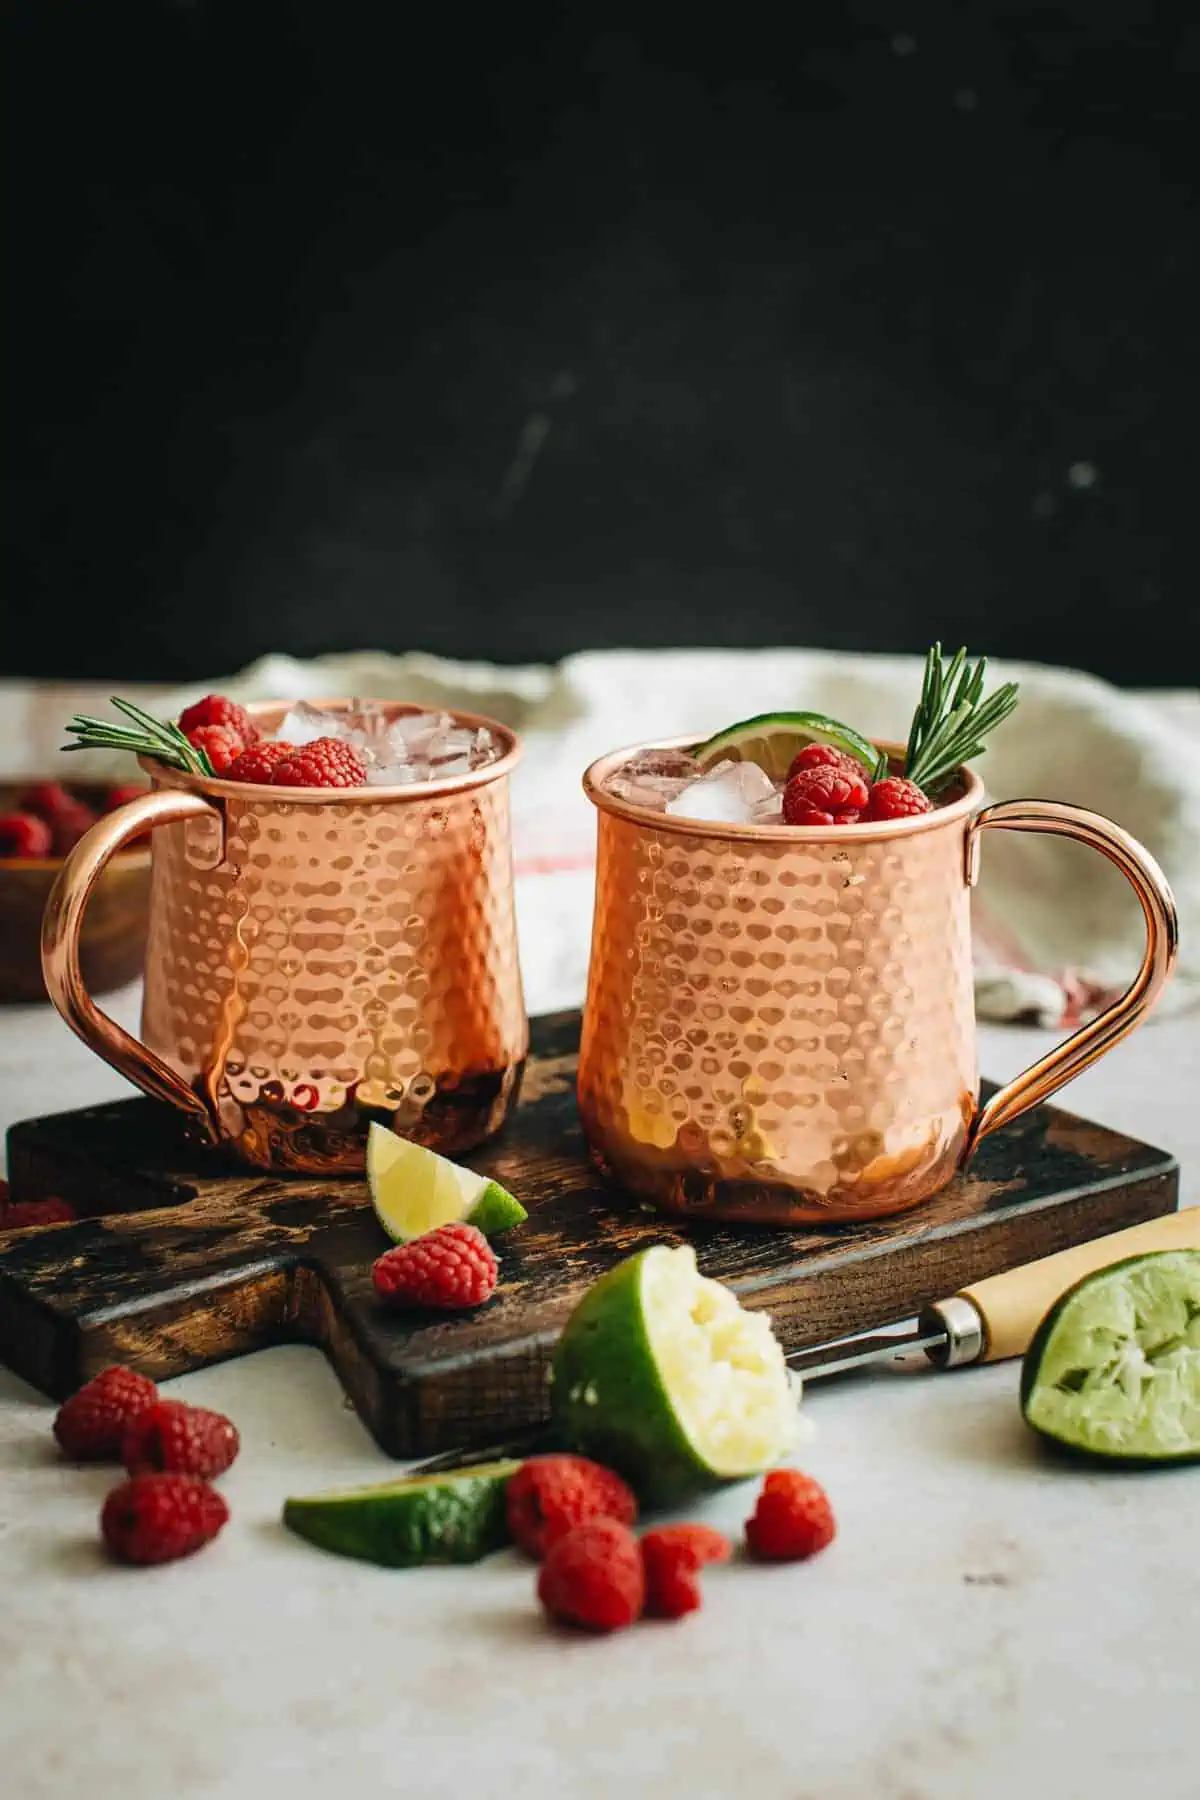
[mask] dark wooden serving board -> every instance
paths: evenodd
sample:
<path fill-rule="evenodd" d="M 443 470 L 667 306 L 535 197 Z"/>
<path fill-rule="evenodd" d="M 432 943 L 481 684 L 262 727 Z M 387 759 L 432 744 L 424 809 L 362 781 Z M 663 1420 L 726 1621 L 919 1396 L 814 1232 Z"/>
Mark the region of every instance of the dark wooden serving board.
<path fill-rule="evenodd" d="M 77 1223 L 0 1233 L 0 1358 L 45 1393 L 61 1398 L 107 1362 L 126 1361 L 159 1379 L 282 1341 L 322 1345 L 357 1409 L 386 1452 L 404 1458 L 492 1438 L 544 1415 L 546 1365 L 561 1323 L 586 1285 L 619 1258 L 652 1242 L 694 1241 L 703 1271 L 728 1281 L 748 1305 L 769 1308 L 787 1349 L 900 1318 L 982 1276 L 1174 1209 L 1178 1168 L 1167 1154 L 1057 1110 L 1043 1107 L 986 1141 L 969 1169 L 925 1206 L 903 1217 L 850 1227 L 780 1229 L 688 1226 L 646 1210 L 598 1176 L 587 1159 L 573 1101 L 579 1015 L 537 1019 L 521 1103 L 501 1138 L 471 1159 L 517 1193 L 530 1209 L 528 1224 L 502 1242 L 502 1282 L 495 1298 L 478 1313 L 439 1318 L 385 1312 L 372 1293 L 369 1267 L 386 1245 L 361 1180 L 281 1179 L 208 1161 L 182 1145 L 171 1111 L 141 1098 L 19 1124 L 9 1133 L 9 1167 L 15 1200 L 59 1194 L 88 1215 Z"/>

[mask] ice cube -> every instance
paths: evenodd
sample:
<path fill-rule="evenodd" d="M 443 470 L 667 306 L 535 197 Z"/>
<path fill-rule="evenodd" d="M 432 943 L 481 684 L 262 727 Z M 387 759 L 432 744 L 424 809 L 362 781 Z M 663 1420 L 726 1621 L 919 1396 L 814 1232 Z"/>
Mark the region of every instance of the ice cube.
<path fill-rule="evenodd" d="M 276 740 L 298 746 L 306 745 L 323 736 L 342 736 L 339 715 L 324 711 L 300 700 L 291 706 L 275 733 Z"/>
<path fill-rule="evenodd" d="M 638 753 L 614 770 L 604 784 L 607 792 L 632 804 L 663 811 L 670 802 L 697 779 L 698 769 L 695 759 L 683 751 L 655 749 Z"/>
<path fill-rule="evenodd" d="M 381 762 L 368 760 L 366 783 L 370 786 L 398 786 L 407 785 L 421 778 L 410 761 L 391 762 Z"/>
<path fill-rule="evenodd" d="M 723 762 L 692 782 L 667 803 L 666 811 L 673 816 L 734 825 L 758 823 L 757 809 L 776 800 L 774 785 L 759 765 L 748 762 Z"/>

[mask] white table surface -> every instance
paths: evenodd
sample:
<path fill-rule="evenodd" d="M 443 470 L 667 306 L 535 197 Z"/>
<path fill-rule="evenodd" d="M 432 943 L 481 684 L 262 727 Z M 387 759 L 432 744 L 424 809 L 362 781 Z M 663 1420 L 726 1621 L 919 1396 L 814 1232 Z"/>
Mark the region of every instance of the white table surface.
<path fill-rule="evenodd" d="M 244 1452 L 223 1483 L 234 1517 L 220 1540 L 195 1559 L 153 1572 L 109 1567 L 98 1550 L 95 1516 L 112 1474 L 66 1467 L 48 1435 L 53 1407 L 14 1377 L 0 1371 L 0 1794 L 15 1800 L 275 1800 L 363 1800 L 394 1793 L 434 1800 L 634 1800 L 638 1796 L 772 1800 L 1194 1800 L 1200 1789 L 1195 1623 L 1200 1614 L 1200 1470 L 1100 1475 L 1049 1464 L 1019 1422 L 1014 1365 L 943 1375 L 882 1373 L 808 1395 L 812 1437 L 801 1458 L 829 1488 L 841 1525 L 837 1544 L 810 1565 L 768 1570 L 736 1565 L 708 1573 L 704 1611 L 679 1625 L 648 1624 L 606 1640 L 564 1638 L 541 1624 L 530 1567 L 506 1552 L 473 1569 L 393 1573 L 322 1555 L 284 1533 L 277 1521 L 283 1496 L 394 1472 L 346 1405 L 319 1353 L 283 1347 L 168 1383 L 171 1393 L 228 1411 L 241 1430 Z M 1200 1020 L 1156 1022 L 1078 1080 L 1071 1107 L 1172 1150 L 1183 1163 L 1185 1200 L 1200 1200 Z M 45 1010 L 0 1012 L 0 1122 L 113 1097 L 123 1086 Z M 1040 1033 L 989 1028 L 982 1033 L 984 1070 L 1005 1078 L 1050 1041 Z M 754 1490 L 740 1487 L 692 1513 L 737 1533 Z M 574 997 L 547 974 L 529 995 L 533 1010 Z M 132 1024 L 137 997 L 127 993 L 111 1009 Z"/>

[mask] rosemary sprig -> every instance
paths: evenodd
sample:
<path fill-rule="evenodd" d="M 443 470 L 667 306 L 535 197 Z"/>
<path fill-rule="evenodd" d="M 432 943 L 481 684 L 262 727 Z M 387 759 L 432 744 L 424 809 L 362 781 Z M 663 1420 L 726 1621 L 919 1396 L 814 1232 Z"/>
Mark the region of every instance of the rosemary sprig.
<path fill-rule="evenodd" d="M 95 718 L 88 715 L 75 715 L 65 728 L 78 740 L 61 747 L 66 751 L 91 750 L 121 750 L 137 756 L 146 756 L 191 773 L 212 777 L 215 772 L 205 751 L 195 748 L 175 723 L 158 720 L 133 703 L 114 697 L 110 702 L 130 723 Z"/>
<path fill-rule="evenodd" d="M 1005 683 L 986 698 L 982 698 L 986 659 L 981 657 L 971 666 L 965 648 L 960 648 L 948 663 L 944 663 L 941 644 L 937 642 L 927 654 L 921 697 L 912 720 L 905 760 L 905 775 L 932 797 L 963 764 L 983 752 L 985 738 L 1015 709 L 1018 697 L 1017 683 Z"/>

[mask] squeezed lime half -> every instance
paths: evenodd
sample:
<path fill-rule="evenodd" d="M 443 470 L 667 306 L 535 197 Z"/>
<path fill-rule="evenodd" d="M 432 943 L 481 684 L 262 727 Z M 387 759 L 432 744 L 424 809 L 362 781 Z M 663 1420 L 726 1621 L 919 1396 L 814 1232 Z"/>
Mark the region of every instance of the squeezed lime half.
<path fill-rule="evenodd" d="M 1200 1459 L 1200 1250 L 1163 1251 L 1132 1258 L 1084 1278 L 1057 1301 L 1037 1331 L 1024 1359 L 1021 1392 L 1022 1414 L 1033 1430 L 1071 1449 L 1114 1461 L 1159 1463 Z"/>

